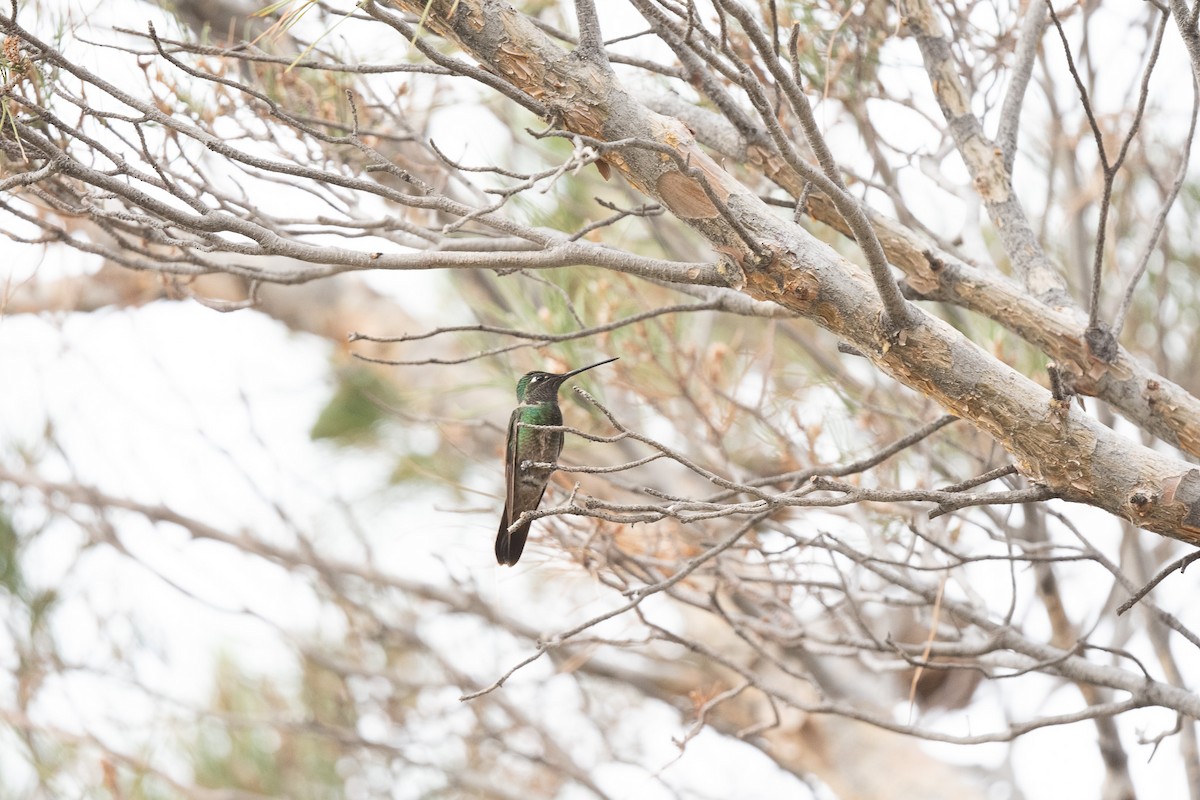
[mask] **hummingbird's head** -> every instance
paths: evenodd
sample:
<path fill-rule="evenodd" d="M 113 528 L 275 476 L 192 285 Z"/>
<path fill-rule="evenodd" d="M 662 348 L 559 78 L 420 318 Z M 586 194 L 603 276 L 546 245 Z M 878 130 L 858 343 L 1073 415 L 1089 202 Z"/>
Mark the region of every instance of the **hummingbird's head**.
<path fill-rule="evenodd" d="M 587 370 L 617 360 L 617 356 L 606 360 L 560 374 L 537 371 L 529 372 L 518 381 L 516 391 L 518 402 L 531 404 L 551 402 L 557 402 L 557 393 L 559 388 L 565 380 Z"/>
<path fill-rule="evenodd" d="M 540 371 L 533 371 L 526 374 L 518 381 L 516 391 L 518 402 L 525 403 L 538 403 L 556 400 L 558 388 L 561 384 L 564 376 Z"/>

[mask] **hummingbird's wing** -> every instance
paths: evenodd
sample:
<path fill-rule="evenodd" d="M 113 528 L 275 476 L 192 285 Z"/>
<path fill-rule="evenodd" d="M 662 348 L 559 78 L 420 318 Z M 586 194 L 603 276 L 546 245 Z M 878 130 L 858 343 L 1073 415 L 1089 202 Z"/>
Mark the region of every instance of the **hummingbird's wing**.
<path fill-rule="evenodd" d="M 505 506 L 501 518 L 495 545 L 495 552 L 498 563 L 504 565 L 515 565 L 520 557 L 527 538 L 531 522 L 524 524 L 510 535 L 508 528 L 520 514 L 523 509 L 517 511 L 515 501 L 516 495 L 518 459 L 517 452 L 517 423 L 520 417 L 519 407 L 511 416 L 508 428 L 506 443 L 505 476 Z M 537 502 L 531 507 L 535 508 L 540 504 L 541 494 Z"/>
<path fill-rule="evenodd" d="M 517 424 L 522 411 L 518 408 L 512 412 L 508 426 L 506 440 L 505 473 L 505 508 L 502 523 L 502 529 L 507 527 L 512 522 L 509 518 L 510 511 L 514 506 L 518 462 L 517 460 L 518 442 L 517 438 L 518 432 Z"/>

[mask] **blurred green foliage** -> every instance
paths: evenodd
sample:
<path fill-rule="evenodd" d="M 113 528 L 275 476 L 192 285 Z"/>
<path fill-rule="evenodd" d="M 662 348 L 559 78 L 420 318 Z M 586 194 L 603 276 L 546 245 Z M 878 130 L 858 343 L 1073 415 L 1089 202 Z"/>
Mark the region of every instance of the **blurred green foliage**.
<path fill-rule="evenodd" d="M 328 403 L 321 411 L 310 431 L 310 437 L 314 440 L 330 439 L 341 445 L 367 443 L 375 439 L 376 429 L 388 416 L 387 407 L 395 406 L 399 399 L 393 387 L 371 369 L 365 366 L 352 366 L 336 371 L 336 388 Z"/>
<path fill-rule="evenodd" d="M 299 800 L 333 800 L 346 796 L 337 763 L 345 752 L 331 732 L 348 729 L 353 736 L 354 717 L 352 704 L 337 699 L 349 695 L 341 676 L 305 661 L 298 690 L 287 692 L 286 684 L 273 677 L 253 676 L 242 669 L 231 656 L 220 657 L 214 669 L 214 686 L 209 710 L 210 716 L 183 746 L 190 755 L 197 785 L 213 789 L 228 789 Z"/>

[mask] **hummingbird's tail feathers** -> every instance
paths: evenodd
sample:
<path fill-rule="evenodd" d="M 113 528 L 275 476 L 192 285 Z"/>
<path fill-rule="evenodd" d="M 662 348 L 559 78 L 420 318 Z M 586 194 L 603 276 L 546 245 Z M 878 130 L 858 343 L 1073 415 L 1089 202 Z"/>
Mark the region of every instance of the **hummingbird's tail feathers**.
<path fill-rule="evenodd" d="M 511 566 L 516 564 L 520 558 L 525 545 L 531 523 L 526 523 L 510 535 L 507 530 L 507 525 L 503 524 L 498 534 L 495 548 L 498 564 Z"/>
<path fill-rule="evenodd" d="M 527 522 L 510 535 L 508 528 L 512 521 L 507 504 L 501 518 L 501 520 L 495 546 L 496 557 L 499 564 L 512 566 L 517 563 L 522 553 L 532 521 Z"/>
<path fill-rule="evenodd" d="M 495 550 L 498 563 L 504 565 L 515 565 L 520 558 L 533 520 L 528 521 L 511 534 L 507 533 L 509 526 L 527 509 L 523 507 L 514 513 L 510 511 L 510 505 L 506 502 L 504 511 L 502 515 L 496 542 Z M 529 510 L 535 509 L 540 505 L 545 489 L 544 484 L 533 504 L 528 506 Z"/>

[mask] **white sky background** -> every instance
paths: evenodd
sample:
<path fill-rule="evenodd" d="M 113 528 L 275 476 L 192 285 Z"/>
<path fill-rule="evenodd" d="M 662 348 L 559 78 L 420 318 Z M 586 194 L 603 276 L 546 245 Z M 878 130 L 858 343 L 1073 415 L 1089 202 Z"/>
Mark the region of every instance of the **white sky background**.
<path fill-rule="evenodd" d="M 377 569 L 426 579 L 465 569 L 499 602 L 528 608 L 529 619 L 551 631 L 606 609 L 609 596 L 535 547 L 517 569 L 497 569 L 492 555 L 495 515 L 445 514 L 446 496 L 382 490 L 391 462 L 380 454 L 340 450 L 309 441 L 309 429 L 332 390 L 327 341 L 286 331 L 282 325 L 248 311 L 224 315 L 187 302 L 77 315 L 0 318 L 0 457 L 10 464 L 15 447 L 35 447 L 49 422 L 67 457 L 47 453 L 38 470 L 46 479 L 77 480 L 118 496 L 168 506 L 232 532 L 242 529 L 287 542 L 292 534 L 270 507 L 278 501 L 299 529 L 317 532 L 325 551 L 352 559 L 360 553 L 346 536 L 347 510 L 375 547 Z M 205 703 L 214 657 L 223 649 L 248 668 L 286 677 L 294 665 L 290 649 L 273 628 L 240 612 L 249 610 L 299 638 L 336 635 L 338 620 L 322 611 L 303 581 L 216 543 L 198 542 L 168 527 L 122 526 L 120 540 L 152 571 L 100 544 L 76 561 L 75 526 L 54 522 L 27 560 L 32 583 L 66 586 L 68 596 L 56 626 L 69 659 L 126 674 L 186 704 Z M 698 797 L 749 798 L 778 796 L 797 785 L 752 749 L 706 733 L 691 742 L 680 762 L 670 739 L 686 729 L 674 712 L 651 706 L 630 727 L 630 747 L 672 782 Z M 45 692 L 44 716 L 69 731 L 94 733 L 114 745 L 150 733 L 145 725 L 163 712 L 113 681 L 78 673 Z M 1101 774 L 1091 726 L 1034 732 L 1016 746 L 1015 764 L 1029 799 L 1095 796 Z M 1173 740 L 1168 740 L 1148 765 L 1149 748 L 1135 745 L 1136 730 L 1152 736 L 1175 721 L 1153 711 L 1124 716 L 1121 727 L 1140 789 L 1163 796 L 1184 796 Z M 474 163 L 503 163 L 506 133 L 482 128 L 479 115 L 459 106 L 440 113 L 431 128 L 443 150 Z M 135 27 L 152 17 L 161 32 L 172 24 L 139 2 L 62 3 L 78 23 L 74 37 L 109 41 L 113 24 Z M 21 247 L 5 242 L 5 257 L 17 282 L 35 273 L 40 281 L 97 268 L 79 253 Z M 441 298 L 435 273 L 370 275 L 370 281 L 433 326 Z M 481 680 L 494 678 L 525 654 L 448 629 L 450 641 L 461 635 L 463 660 Z M 396 61 L 404 46 L 378 26 L 365 28 L 384 38 L 366 39 L 345 25 L 330 34 L 365 61 Z M 655 800 L 663 791 L 647 774 L 610 765 L 595 778 L 618 797 Z M 570 692 L 540 663 L 515 677 L 505 690 L 553 708 L 556 693 Z M 1043 696 L 1009 699 L 1012 719 L 1078 708 L 1077 692 L 1063 687 L 1041 707 Z M 1072 508 L 1071 516 L 1113 556 L 1118 527 L 1106 515 Z M 136 94 L 145 90 L 133 58 L 106 53 L 102 75 Z M 1004 752 L 997 747 L 931 746 L 940 758 L 965 763 L 994 764 Z M 1176 36 L 1169 31 L 1155 87 L 1186 70 Z M 920 97 L 928 90 L 914 45 L 896 71 Z M 1097 573 L 1065 572 L 1063 596 L 1095 594 Z M 995 703 L 984 702 L 953 723 L 988 728 L 1000 723 Z M 1172 609 L 1191 582 L 1191 575 L 1162 584 L 1155 596 Z M 497 494 L 502 472 L 499 463 L 478 469 L 474 489 Z M 0 736 L 0 775 L 9 785 L 21 772 Z M 605 18 L 605 34 L 611 37 L 643 27 L 631 17 Z M 1092 33 L 1118 51 L 1124 32 L 1116 22 Z M 856 139 L 831 137 L 836 153 L 852 161 L 858 156 Z M 931 212 L 923 219 L 952 228 L 965 221 Z M 66 51 L 75 58 L 94 58 L 97 52 L 76 42 Z M 124 662 L 111 651 L 115 644 L 139 655 Z M 498 406 L 490 414 L 502 426 L 510 409 Z M 11 681 L 0 674 L 0 692 L 12 692 Z M 0 665 L 10 662 L 0 639 Z M 1028 163 L 1018 173 L 1030 179 Z"/>

